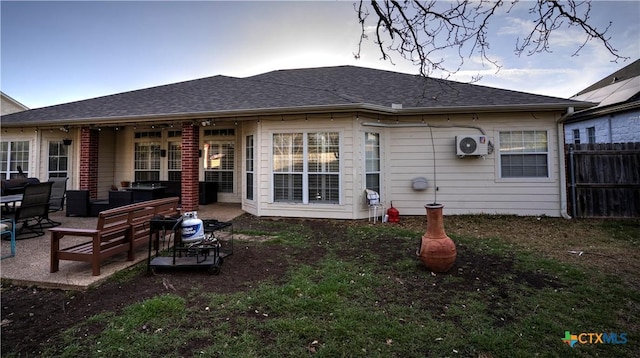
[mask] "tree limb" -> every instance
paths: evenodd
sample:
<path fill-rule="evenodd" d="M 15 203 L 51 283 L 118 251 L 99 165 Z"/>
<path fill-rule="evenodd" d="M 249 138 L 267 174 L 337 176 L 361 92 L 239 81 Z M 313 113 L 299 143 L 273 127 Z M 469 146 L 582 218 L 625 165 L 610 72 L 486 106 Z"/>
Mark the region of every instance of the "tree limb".
<path fill-rule="evenodd" d="M 500 69 L 499 63 L 490 56 L 488 36 L 490 21 L 501 7 L 506 5 L 503 0 L 492 1 L 488 0 L 470 1 L 463 0 L 440 2 L 433 0 L 423 1 L 371 0 L 368 7 L 364 0 L 360 0 L 358 6 L 354 5 L 361 27 L 361 34 L 357 52 L 354 56 L 360 58 L 363 41 L 367 39 L 367 23 L 373 20 L 376 36 L 375 41 L 383 59 L 393 62 L 391 54 L 394 53 L 418 66 L 420 75 L 429 76 L 435 71 L 440 71 L 447 77 L 459 71 L 467 58 L 477 55 L 482 61 L 486 61 Z M 620 55 L 611 43 L 611 38 L 606 35 L 611 23 L 602 31 L 591 25 L 589 16 L 591 5 L 589 0 L 581 1 L 537 0 L 528 11 L 533 20 L 534 27 L 525 37 L 516 39 L 515 53 L 520 56 L 523 52 L 529 55 L 551 51 L 549 42 L 552 32 L 564 27 L 570 28 L 576 26 L 585 33 L 585 41 L 575 50 L 574 57 L 589 41 L 594 40 L 604 45 L 615 61 L 628 58 Z M 458 52 L 458 63 L 451 65 L 452 60 L 445 58 L 452 48 Z M 507 11 L 518 5 L 521 0 L 512 0 Z M 369 11 L 369 6 L 373 11 L 373 17 Z"/>

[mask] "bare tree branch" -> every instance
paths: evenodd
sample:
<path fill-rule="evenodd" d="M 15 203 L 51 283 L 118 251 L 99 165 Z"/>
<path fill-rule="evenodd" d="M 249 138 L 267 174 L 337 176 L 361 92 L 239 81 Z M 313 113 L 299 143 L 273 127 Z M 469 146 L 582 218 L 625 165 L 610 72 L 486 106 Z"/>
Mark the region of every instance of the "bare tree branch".
<path fill-rule="evenodd" d="M 454 1 L 440 2 L 433 0 L 424 1 L 394 0 L 371 0 L 368 7 L 364 0 L 360 0 L 358 5 L 354 4 L 361 27 L 361 35 L 357 52 L 353 56 L 360 58 L 363 41 L 369 39 L 367 33 L 369 28 L 375 28 L 376 36 L 374 42 L 378 47 L 383 59 L 393 62 L 391 54 L 394 53 L 418 66 L 420 75 L 429 76 L 435 71 L 440 71 L 447 77 L 459 71 L 467 58 L 477 55 L 481 59 L 500 69 L 498 62 L 491 57 L 488 36 L 490 21 L 505 4 L 504 0 Z M 581 1 L 538 0 L 529 8 L 529 13 L 533 19 L 533 28 L 523 39 L 517 38 L 515 44 L 515 53 L 520 56 L 523 52 L 529 55 L 551 51 L 549 41 L 553 32 L 561 28 L 578 27 L 585 33 L 585 40 L 578 47 L 573 55 L 577 55 L 589 41 L 595 40 L 604 45 L 615 61 L 628 58 L 620 55 L 611 43 L 611 38 L 606 35 L 611 23 L 602 31 L 591 25 L 589 16 L 591 5 L 589 0 Z M 457 50 L 458 60 L 445 59 L 445 55 L 452 49 Z M 511 11 L 521 0 L 511 0 L 507 12 Z M 370 27 L 366 25 L 371 22 L 376 24 Z"/>

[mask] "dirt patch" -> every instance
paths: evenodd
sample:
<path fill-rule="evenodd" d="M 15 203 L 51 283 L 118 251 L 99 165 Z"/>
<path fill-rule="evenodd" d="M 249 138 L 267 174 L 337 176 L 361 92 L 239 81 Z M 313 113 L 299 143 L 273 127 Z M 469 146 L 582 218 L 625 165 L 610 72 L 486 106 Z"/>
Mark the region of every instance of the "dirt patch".
<path fill-rule="evenodd" d="M 333 252 L 348 261 L 366 253 L 374 253 L 380 257 L 380 271 L 385 272 L 385 262 L 401 260 L 414 255 L 415 248 L 408 247 L 398 251 L 392 240 L 379 239 L 365 240 L 357 247 L 347 247 L 342 240 L 350 228 L 373 225 L 365 221 L 312 220 L 308 219 L 261 219 L 246 215 L 234 220 L 236 230 L 260 234 L 237 236 L 232 255 L 224 261 L 220 275 L 211 275 L 205 270 L 159 270 L 154 274 L 146 274 L 145 270 L 123 282 L 109 282 L 85 292 L 52 290 L 2 285 L 2 354 L 11 352 L 27 356 L 35 356 L 64 330 L 94 315 L 104 312 L 118 312 L 124 307 L 160 294 L 171 293 L 192 301 L 189 294 L 196 288 L 203 288 L 210 292 L 230 293 L 248 290 L 267 280 L 278 282 L 295 265 L 305 264 L 314 265 L 326 255 L 327 247 L 339 247 Z M 569 262 L 578 262 L 605 272 L 619 274 L 632 280 L 636 279 L 638 261 L 638 250 L 626 251 L 624 257 L 616 254 L 625 251 L 623 247 L 599 242 L 597 238 L 604 234 L 595 231 L 597 227 L 559 219 L 496 217 L 480 219 L 465 217 L 450 217 L 445 220 L 446 231 L 451 235 L 484 238 L 498 237 L 517 245 Z M 442 297 L 442 302 L 449 302 L 451 292 L 463 292 L 489 295 L 496 325 L 506 324 L 514 318 L 508 313 L 518 311 L 510 305 L 510 292 L 501 288 L 501 282 L 495 278 L 508 276 L 514 283 L 535 288 L 557 288 L 561 286 L 554 278 L 542 273 L 517 271 L 510 259 L 470 250 L 466 245 L 458 245 L 458 259 L 448 275 L 434 275 L 425 270 L 419 274 L 388 273 L 389 285 L 399 286 L 401 290 L 380 290 L 378 301 L 380 305 L 405 299 L 407 304 L 424 305 L 446 319 L 448 307 L 446 303 L 416 301 L 416 292 L 427 290 Z M 272 237 L 269 232 L 280 232 L 283 225 L 304 226 L 311 247 L 305 248 L 266 243 Z M 419 232 L 427 226 L 423 218 L 403 218 L 400 227 Z M 584 257 L 566 253 L 569 248 L 596 251 L 606 256 L 592 255 L 587 262 Z M 96 331 L 102 328 L 94 325 L 88 328 Z M 416 249 L 420 239 L 416 236 Z"/>

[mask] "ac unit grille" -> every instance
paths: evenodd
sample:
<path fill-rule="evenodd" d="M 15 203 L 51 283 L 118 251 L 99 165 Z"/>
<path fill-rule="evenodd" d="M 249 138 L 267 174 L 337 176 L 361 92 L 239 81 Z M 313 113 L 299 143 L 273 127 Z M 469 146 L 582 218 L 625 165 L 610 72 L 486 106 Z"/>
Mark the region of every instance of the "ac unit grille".
<path fill-rule="evenodd" d="M 456 145 L 456 153 L 459 157 L 472 156 L 483 156 L 488 155 L 488 138 L 484 135 L 460 135 L 455 137 Z"/>
<path fill-rule="evenodd" d="M 475 139 L 470 137 L 464 137 L 459 143 L 459 150 L 465 154 L 471 154 L 475 152 L 477 148 L 477 143 Z"/>

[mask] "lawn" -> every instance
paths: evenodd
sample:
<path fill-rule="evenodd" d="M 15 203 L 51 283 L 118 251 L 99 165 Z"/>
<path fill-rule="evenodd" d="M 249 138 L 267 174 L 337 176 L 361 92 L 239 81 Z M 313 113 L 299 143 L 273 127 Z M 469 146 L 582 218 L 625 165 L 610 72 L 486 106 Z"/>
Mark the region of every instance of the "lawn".
<path fill-rule="evenodd" d="M 431 273 L 414 255 L 425 228 L 424 217 L 403 218 L 400 224 L 374 224 L 364 221 L 260 219 L 245 215 L 235 221 L 236 235 L 233 255 L 224 262 L 220 276 L 211 276 L 203 272 L 163 271 L 150 276 L 142 265 L 89 292 L 65 292 L 3 286 L 3 318 L 12 321 L 2 327 L 2 356 L 99 357 L 173 357 L 184 356 L 227 357 L 338 356 L 361 357 L 640 357 L 640 282 L 637 271 L 640 266 L 640 221 L 586 220 L 500 216 L 445 216 L 445 229 L 456 244 L 459 256 L 448 274 Z M 48 317 L 43 317 L 36 303 L 14 307 L 4 299 L 13 295 L 37 296 Z M 562 340 L 568 331 L 578 341 L 571 347 Z M 60 327 L 48 330 L 51 319 Z M 44 334 L 32 333 L 40 325 Z"/>

